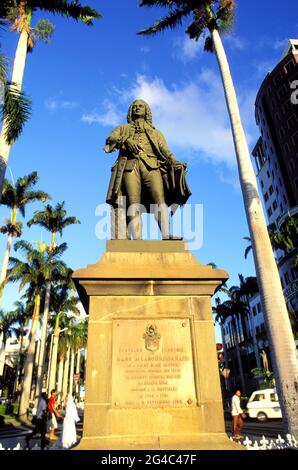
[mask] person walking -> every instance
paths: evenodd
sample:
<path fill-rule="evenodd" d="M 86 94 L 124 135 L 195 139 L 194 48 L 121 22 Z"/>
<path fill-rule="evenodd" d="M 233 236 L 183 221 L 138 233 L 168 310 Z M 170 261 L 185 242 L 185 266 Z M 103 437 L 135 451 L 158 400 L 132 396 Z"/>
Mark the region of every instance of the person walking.
<path fill-rule="evenodd" d="M 49 439 L 52 440 L 56 440 L 59 438 L 55 435 L 55 431 L 58 427 L 57 420 L 57 418 L 61 418 L 61 414 L 57 411 L 56 406 L 57 389 L 52 389 L 51 391 L 51 395 L 48 401 L 48 405 L 47 408 L 48 412 L 50 415 L 49 423 L 49 427 L 48 427 L 50 432 L 49 435 Z"/>
<path fill-rule="evenodd" d="M 232 405 L 231 409 L 232 419 L 232 437 L 235 439 L 239 439 L 243 437 L 240 433 L 244 423 L 243 424 L 243 420 L 244 414 L 242 409 L 241 408 L 240 403 L 241 391 L 237 389 L 232 399 Z"/>
<path fill-rule="evenodd" d="M 35 426 L 33 431 L 28 435 L 25 438 L 27 446 L 29 447 L 29 443 L 33 436 L 34 436 L 39 433 L 40 433 L 41 439 L 41 449 L 44 449 L 46 445 L 48 442 L 46 438 L 47 426 L 47 395 L 44 391 L 41 395 L 41 398 L 39 402 L 36 414 Z"/>
<path fill-rule="evenodd" d="M 79 420 L 77 409 L 73 398 L 70 393 L 66 398 L 66 403 L 65 416 L 63 421 L 62 440 L 62 448 L 69 448 L 77 442 L 76 428 L 76 424 Z"/>

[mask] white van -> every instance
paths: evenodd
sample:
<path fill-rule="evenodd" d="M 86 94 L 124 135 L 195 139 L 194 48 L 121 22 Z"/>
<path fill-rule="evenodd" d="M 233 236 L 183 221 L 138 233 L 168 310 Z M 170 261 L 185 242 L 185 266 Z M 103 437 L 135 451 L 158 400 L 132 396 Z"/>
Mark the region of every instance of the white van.
<path fill-rule="evenodd" d="M 282 415 L 277 393 L 275 388 L 260 390 L 253 392 L 247 404 L 247 410 L 249 418 L 256 418 L 260 421 L 265 421 L 270 418 L 282 418 Z"/>

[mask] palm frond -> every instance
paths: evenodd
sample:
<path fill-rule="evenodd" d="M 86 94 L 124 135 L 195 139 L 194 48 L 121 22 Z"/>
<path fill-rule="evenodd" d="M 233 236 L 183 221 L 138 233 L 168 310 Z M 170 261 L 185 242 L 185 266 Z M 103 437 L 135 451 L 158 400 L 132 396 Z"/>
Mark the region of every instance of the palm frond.
<path fill-rule="evenodd" d="M 137 34 L 142 35 L 152 35 L 163 31 L 168 28 L 173 29 L 178 26 L 182 24 L 183 17 L 187 16 L 192 10 L 192 6 L 187 6 L 179 8 L 171 9 L 171 11 L 164 17 L 159 20 L 152 26 L 148 28 L 137 33 Z"/>
<path fill-rule="evenodd" d="M 221 33 L 229 33 L 233 29 L 235 14 L 235 0 L 220 0 L 216 14 L 217 24 Z"/>
<path fill-rule="evenodd" d="M 25 124 L 29 118 L 31 113 L 31 101 L 27 95 L 22 92 L 18 90 L 12 82 L 6 82 L 4 89 L 4 98 L 3 103 L 0 107 L 0 114 L 1 118 L 5 121 L 6 127 L 5 125 L 4 136 L 6 141 L 9 145 L 13 143 L 21 134 L 23 130 Z"/>
<path fill-rule="evenodd" d="M 102 15 L 94 9 L 88 6 L 83 6 L 76 0 L 72 1 L 66 0 L 28 0 L 27 2 L 30 7 L 34 10 L 44 10 L 49 12 L 55 15 L 60 15 L 66 17 L 71 18 L 77 21 L 81 21 L 89 26 L 93 25 L 93 21 L 102 17 Z"/>
<path fill-rule="evenodd" d="M 213 53 L 214 51 L 214 47 L 213 40 L 211 36 L 208 36 L 205 41 L 204 50 L 207 52 Z"/>

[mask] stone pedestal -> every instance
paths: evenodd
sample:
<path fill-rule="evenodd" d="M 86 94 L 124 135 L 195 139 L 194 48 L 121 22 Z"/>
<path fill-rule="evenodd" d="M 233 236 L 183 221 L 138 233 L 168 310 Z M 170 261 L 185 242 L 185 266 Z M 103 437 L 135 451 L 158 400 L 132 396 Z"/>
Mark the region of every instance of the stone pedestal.
<path fill-rule="evenodd" d="M 182 241 L 144 241 L 114 240 L 107 242 L 107 249 L 98 263 L 76 271 L 73 276 L 79 295 L 89 315 L 87 371 L 83 437 L 77 449 L 235 449 L 240 447 L 228 439 L 225 432 L 211 304 L 211 297 L 228 277 L 226 272 L 199 264 Z"/>

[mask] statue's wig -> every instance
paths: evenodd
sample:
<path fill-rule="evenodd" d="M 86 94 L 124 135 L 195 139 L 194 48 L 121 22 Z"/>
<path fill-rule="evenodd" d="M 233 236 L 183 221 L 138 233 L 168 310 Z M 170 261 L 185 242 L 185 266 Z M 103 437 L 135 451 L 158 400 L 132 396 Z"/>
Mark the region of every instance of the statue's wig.
<path fill-rule="evenodd" d="M 133 122 L 132 115 L 132 109 L 135 103 L 138 102 L 142 102 L 145 106 L 145 121 L 151 126 L 153 126 L 152 121 L 152 114 L 151 110 L 149 106 L 144 100 L 138 100 L 140 99 L 136 100 L 130 105 L 130 106 L 128 110 L 127 117 L 127 122 L 129 123 Z"/>

